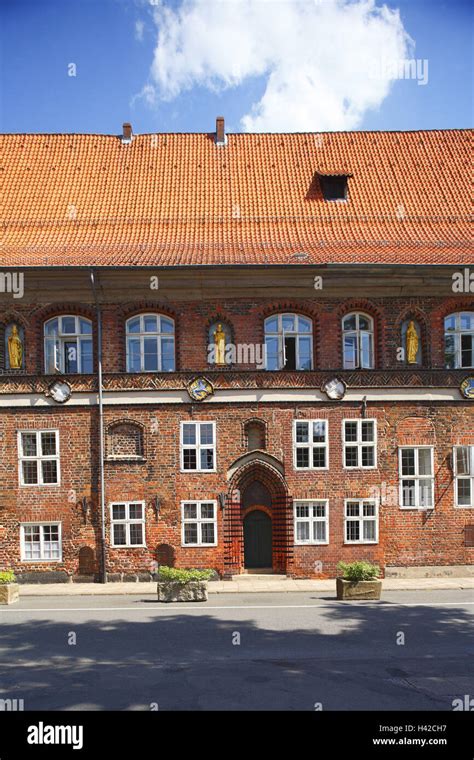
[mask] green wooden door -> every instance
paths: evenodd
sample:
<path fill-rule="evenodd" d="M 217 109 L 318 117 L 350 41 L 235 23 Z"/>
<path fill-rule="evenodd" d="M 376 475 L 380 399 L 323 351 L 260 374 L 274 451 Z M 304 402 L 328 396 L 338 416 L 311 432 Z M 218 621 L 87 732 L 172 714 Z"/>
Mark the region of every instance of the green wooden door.
<path fill-rule="evenodd" d="M 254 510 L 247 515 L 244 519 L 244 562 L 246 568 L 272 568 L 272 523 L 271 519 L 267 514 L 260 510 Z"/>

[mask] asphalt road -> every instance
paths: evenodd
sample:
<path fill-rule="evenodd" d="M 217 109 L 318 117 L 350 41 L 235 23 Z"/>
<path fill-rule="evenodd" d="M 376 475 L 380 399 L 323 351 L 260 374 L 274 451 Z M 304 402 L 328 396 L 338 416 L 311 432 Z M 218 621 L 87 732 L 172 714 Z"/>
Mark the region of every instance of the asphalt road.
<path fill-rule="evenodd" d="M 206 603 L 159 605 L 152 596 L 52 597 L 29 597 L 0 611 L 0 699 L 24 699 L 24 710 L 151 710 L 243 710 L 315 710 L 320 703 L 323 710 L 452 710 L 452 700 L 474 695 L 474 645 L 473 628 L 474 594 L 470 591 L 435 591 L 427 592 L 386 592 L 381 602 L 338 602 L 328 595 L 314 593 L 215 595 Z"/>

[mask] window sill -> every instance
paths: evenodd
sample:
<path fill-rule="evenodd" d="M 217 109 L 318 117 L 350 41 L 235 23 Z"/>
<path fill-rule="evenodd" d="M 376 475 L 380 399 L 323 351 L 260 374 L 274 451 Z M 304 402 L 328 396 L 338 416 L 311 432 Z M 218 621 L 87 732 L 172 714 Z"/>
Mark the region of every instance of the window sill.
<path fill-rule="evenodd" d="M 294 546 L 299 546 L 297 547 L 306 546 L 325 546 L 329 545 L 329 541 L 322 542 L 296 542 L 295 540 Z"/>
<path fill-rule="evenodd" d="M 351 467 L 343 465 L 343 469 L 347 471 L 356 471 L 377 470 L 378 466 L 377 465 L 364 467 L 365 466 L 355 467 Z"/>
<path fill-rule="evenodd" d="M 405 506 L 399 505 L 399 509 L 405 511 L 416 511 L 423 512 L 434 511 L 434 506 Z"/>
<path fill-rule="evenodd" d="M 119 462 L 128 463 L 144 463 L 147 461 L 146 457 L 136 456 L 107 456 L 104 461 L 106 462 L 121 463 Z"/>
<path fill-rule="evenodd" d="M 360 545 L 378 545 L 379 541 L 344 541 L 344 545 L 351 545 L 355 546 Z"/>
<path fill-rule="evenodd" d="M 304 467 L 306 468 L 301 467 L 297 467 L 295 466 L 294 468 L 295 472 L 325 472 L 329 471 L 330 467 Z"/>
<path fill-rule="evenodd" d="M 183 470 L 185 469 L 180 469 L 179 473 L 184 474 L 216 474 L 217 470 L 216 469 L 208 470 L 202 470 L 192 469 L 194 470 L 189 469 Z"/>
<path fill-rule="evenodd" d="M 21 488 L 45 488 L 43 489 L 52 488 L 58 488 L 60 485 L 59 481 L 58 483 L 52 484 L 37 484 L 39 483 L 31 484 L 26 484 L 20 483 L 19 486 Z"/>

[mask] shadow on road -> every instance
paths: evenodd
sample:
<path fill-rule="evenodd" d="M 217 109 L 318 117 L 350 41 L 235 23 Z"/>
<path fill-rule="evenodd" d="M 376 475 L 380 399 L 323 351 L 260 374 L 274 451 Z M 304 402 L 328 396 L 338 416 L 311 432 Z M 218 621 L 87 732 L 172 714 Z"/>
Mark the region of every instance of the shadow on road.
<path fill-rule="evenodd" d="M 24 698 L 26 709 L 149 709 L 154 702 L 164 709 L 313 709 L 316 702 L 323 701 L 326 709 L 451 709 L 451 698 L 470 692 L 467 685 L 473 655 L 472 616 L 462 607 L 403 606 L 388 603 L 319 606 L 307 609 L 215 610 L 209 607 L 166 611 L 166 607 L 146 598 L 147 608 L 140 611 L 108 611 L 60 612 L 61 619 L 55 619 L 57 613 L 37 613 L 15 622 L 15 617 L 4 617 L 0 628 L 0 698 Z"/>

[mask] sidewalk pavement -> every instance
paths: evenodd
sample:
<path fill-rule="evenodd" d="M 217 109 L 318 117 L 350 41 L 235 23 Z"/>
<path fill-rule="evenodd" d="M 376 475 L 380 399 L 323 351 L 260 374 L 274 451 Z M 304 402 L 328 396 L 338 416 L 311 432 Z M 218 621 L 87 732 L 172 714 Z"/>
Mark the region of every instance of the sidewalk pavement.
<path fill-rule="evenodd" d="M 286 578 L 268 579 L 255 578 L 250 575 L 226 581 L 210 581 L 208 587 L 209 594 L 238 593 L 274 593 L 297 592 L 335 592 L 335 579 L 321 580 L 302 580 Z M 20 596 L 70 596 L 93 595 L 125 595 L 156 594 L 156 582 L 110 582 L 106 584 L 92 583 L 20 584 Z M 383 589 L 387 591 L 470 590 L 474 590 L 474 577 L 454 578 L 434 577 L 432 578 L 391 578 L 383 579 Z"/>

